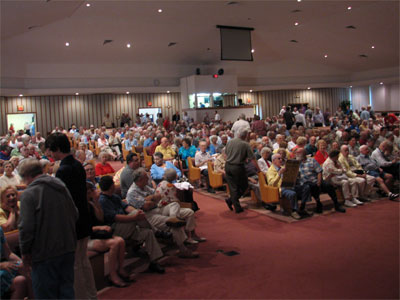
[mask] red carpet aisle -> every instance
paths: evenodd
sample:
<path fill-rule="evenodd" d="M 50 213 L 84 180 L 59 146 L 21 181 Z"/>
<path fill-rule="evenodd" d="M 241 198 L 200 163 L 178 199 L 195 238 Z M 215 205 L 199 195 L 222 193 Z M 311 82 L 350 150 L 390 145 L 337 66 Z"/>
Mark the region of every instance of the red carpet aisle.
<path fill-rule="evenodd" d="M 153 298 L 174 299 L 186 299 L 201 298 L 206 299 L 295 298 L 308 299 L 312 298 L 361 299 L 374 298 L 399 299 L 399 203 L 383 200 L 366 206 L 348 210 L 346 214 L 336 213 L 291 224 L 287 224 L 250 211 L 237 215 L 229 211 L 222 201 L 195 194 L 201 209 L 198 213 L 198 232 L 209 239 L 199 246 L 200 258 L 195 260 L 171 259 L 167 265 L 166 274 L 160 275 L 143 273 L 138 275 L 138 281 L 125 289 L 112 288 L 100 294 L 100 299 L 149 299 Z M 216 250 L 230 251 L 234 250 L 241 254 L 234 256 L 226 256 Z"/>

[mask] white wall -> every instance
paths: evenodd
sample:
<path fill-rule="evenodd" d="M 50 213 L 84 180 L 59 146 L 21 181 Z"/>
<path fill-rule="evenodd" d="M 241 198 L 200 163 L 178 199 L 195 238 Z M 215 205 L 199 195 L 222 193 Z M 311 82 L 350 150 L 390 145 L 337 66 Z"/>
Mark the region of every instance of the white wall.
<path fill-rule="evenodd" d="M 351 96 L 352 106 L 353 110 L 357 110 L 355 109 L 361 110 L 361 107 L 369 105 L 369 86 L 361 86 L 357 87 L 358 86 L 351 88 Z"/>
<path fill-rule="evenodd" d="M 372 105 L 375 111 L 400 111 L 400 101 L 399 84 L 393 84 L 387 85 L 383 84 L 383 85 L 378 84 L 371 86 L 372 94 L 372 100 L 371 98 Z"/>

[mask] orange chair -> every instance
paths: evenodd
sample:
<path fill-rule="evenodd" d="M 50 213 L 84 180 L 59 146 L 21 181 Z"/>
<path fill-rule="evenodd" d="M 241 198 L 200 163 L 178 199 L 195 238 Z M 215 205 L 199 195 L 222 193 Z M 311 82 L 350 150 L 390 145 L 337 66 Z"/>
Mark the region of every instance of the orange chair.
<path fill-rule="evenodd" d="M 292 211 L 290 203 L 285 197 L 280 197 L 279 192 L 279 188 L 277 187 L 273 187 L 268 185 L 267 182 L 265 175 L 263 172 L 259 172 L 258 174 L 260 190 L 261 197 L 261 201 L 265 203 L 279 203 L 281 207 L 284 211 L 284 214 L 288 214 L 290 215 Z"/>
<path fill-rule="evenodd" d="M 97 156 L 96 157 L 100 154 L 101 151 L 99 147 L 98 148 L 98 143 L 99 142 L 95 141 L 95 146 L 93 154 Z"/>
<path fill-rule="evenodd" d="M 147 148 L 143 148 L 144 162 L 145 168 L 150 169 L 153 163 L 153 157 L 149 155 L 148 156 Z"/>
<path fill-rule="evenodd" d="M 126 156 L 131 152 L 137 153 L 136 150 L 137 149 L 133 146 L 132 146 L 131 150 L 127 150 L 126 147 L 125 143 L 123 143 L 122 150 L 122 152 L 124 160 L 126 160 Z"/>
<path fill-rule="evenodd" d="M 214 171 L 213 163 L 209 161 L 207 163 L 208 169 L 208 173 L 210 185 L 213 188 L 218 188 L 223 186 L 223 175 L 220 173 Z"/>
<path fill-rule="evenodd" d="M 197 181 L 201 179 L 201 173 L 200 168 L 195 167 L 193 163 L 194 158 L 188 158 L 189 177 L 188 175 L 188 177 L 190 182 L 192 183 Z"/>

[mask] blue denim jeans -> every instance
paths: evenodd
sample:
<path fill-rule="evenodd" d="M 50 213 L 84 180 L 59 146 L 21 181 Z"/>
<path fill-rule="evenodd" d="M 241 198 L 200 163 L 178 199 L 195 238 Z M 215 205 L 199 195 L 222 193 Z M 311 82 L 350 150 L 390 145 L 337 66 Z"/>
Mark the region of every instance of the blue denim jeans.
<path fill-rule="evenodd" d="M 305 205 L 306 202 L 311 201 L 311 195 L 310 186 L 306 184 L 304 185 L 296 185 L 294 189 L 282 188 L 281 193 L 282 197 L 285 197 L 290 201 L 292 210 L 298 210 L 298 203 L 297 199 L 301 197 L 301 209 L 304 209 Z"/>
<path fill-rule="evenodd" d="M 74 259 L 75 253 L 71 252 L 57 257 L 48 259 L 44 261 L 33 263 L 32 268 L 32 282 L 34 295 L 36 299 L 75 299 L 74 290 Z"/>

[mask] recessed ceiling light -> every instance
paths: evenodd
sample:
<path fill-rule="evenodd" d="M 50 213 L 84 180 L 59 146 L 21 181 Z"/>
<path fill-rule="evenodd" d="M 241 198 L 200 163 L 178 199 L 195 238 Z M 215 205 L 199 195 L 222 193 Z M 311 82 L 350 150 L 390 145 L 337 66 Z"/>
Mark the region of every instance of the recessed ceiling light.
<path fill-rule="evenodd" d="M 348 6 L 347 9 L 350 10 L 353 8 L 350 6 Z"/>
<path fill-rule="evenodd" d="M 19 94 L 19 97 L 23 97 L 23 94 Z"/>
<path fill-rule="evenodd" d="M 297 2 L 301 2 L 303 0 L 297 0 Z"/>
<path fill-rule="evenodd" d="M 251 53 L 254 53 L 256 51 L 253 49 L 252 48 Z"/>
<path fill-rule="evenodd" d="M 126 94 L 130 94 L 129 90 L 128 92 L 127 90 Z"/>
<path fill-rule="evenodd" d="M 252 93 L 254 91 L 250 89 L 249 92 Z"/>
<path fill-rule="evenodd" d="M 350 86 L 351 89 L 353 86 Z"/>
<path fill-rule="evenodd" d="M 79 95 L 79 93 L 75 93 L 75 95 Z"/>
<path fill-rule="evenodd" d="M 169 89 L 167 92 L 168 93 L 170 93 Z"/>
<path fill-rule="evenodd" d="M 92 4 L 88 3 L 87 2 L 86 7 L 90 7 L 91 5 Z"/>
<path fill-rule="evenodd" d="M 312 87 L 307 87 L 308 90 L 312 89 L 310 88 Z"/>
<path fill-rule="evenodd" d="M 294 26 L 298 26 L 299 24 L 300 23 L 296 22 L 295 21 Z"/>
<path fill-rule="evenodd" d="M 324 57 L 327 58 L 328 56 L 329 55 L 325 54 Z"/>
<path fill-rule="evenodd" d="M 162 13 L 163 10 L 162 9 L 158 9 L 158 12 L 161 13 Z"/>
<path fill-rule="evenodd" d="M 70 44 L 71 43 L 67 42 L 66 41 L 65 46 L 69 47 L 67 46 L 70 46 Z"/>
<path fill-rule="evenodd" d="M 128 43 L 126 46 L 128 48 L 132 47 L 130 46 L 132 45 Z"/>
<path fill-rule="evenodd" d="M 372 49 L 375 49 L 375 46 L 371 46 Z"/>
<path fill-rule="evenodd" d="M 383 82 L 380 82 L 380 85 L 383 85 Z"/>

